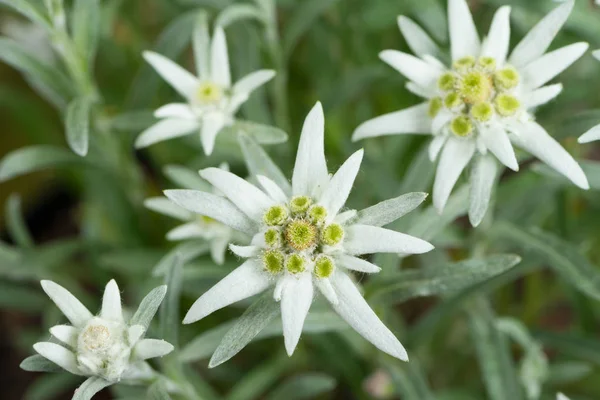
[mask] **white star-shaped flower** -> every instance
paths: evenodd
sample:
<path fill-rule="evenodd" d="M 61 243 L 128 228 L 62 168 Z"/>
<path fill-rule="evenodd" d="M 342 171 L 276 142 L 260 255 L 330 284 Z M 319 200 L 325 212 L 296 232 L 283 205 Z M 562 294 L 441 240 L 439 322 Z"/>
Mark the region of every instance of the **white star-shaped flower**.
<path fill-rule="evenodd" d="M 301 334 L 305 318 L 313 300 L 315 285 L 327 299 L 340 316 L 346 320 L 354 329 L 381 350 L 404 361 L 408 356 L 402 345 L 370 308 L 346 272 L 351 270 L 369 273 L 378 272 L 381 268 L 357 256 L 364 254 L 383 252 L 413 254 L 428 252 L 434 247 L 426 241 L 381 227 L 395 220 L 420 204 L 427 195 L 420 193 L 414 193 L 384 202 L 359 212 L 352 210 L 341 211 L 348 197 L 362 160 L 363 150 L 356 151 L 330 178 L 324 156 L 324 118 L 321 104 L 317 103 L 307 116 L 302 131 L 291 184 L 285 181 L 278 184 L 264 176 L 256 176 L 262 189 L 233 174 L 213 167 L 201 171 L 201 176 L 221 191 L 227 199 L 198 191 L 184 190 L 171 190 L 164 192 L 171 200 L 188 210 L 209 216 L 253 237 L 250 247 L 230 245 L 231 251 L 247 260 L 193 303 L 183 322 L 192 323 L 226 306 L 274 287 L 274 299 L 280 302 L 286 350 L 290 356 L 295 349 Z"/>
<path fill-rule="evenodd" d="M 156 110 L 154 115 L 161 120 L 141 133 L 135 142 L 136 148 L 142 148 L 161 141 L 193 133 L 199 131 L 201 143 L 206 154 L 210 155 L 213 150 L 216 137 L 223 128 L 233 124 L 234 116 L 242 104 L 246 102 L 252 92 L 275 76 L 275 70 L 261 70 L 251 73 L 232 85 L 226 40 L 223 28 L 217 25 L 209 48 L 208 32 L 198 32 L 194 36 L 195 62 L 197 69 L 197 77 L 162 55 L 148 51 L 144 52 L 144 57 L 161 76 L 180 94 L 186 99 L 188 103 L 170 103 Z"/>
<path fill-rule="evenodd" d="M 56 325 L 49 330 L 52 336 L 60 341 L 63 345 L 51 342 L 41 342 L 33 345 L 36 352 L 72 374 L 96 378 L 100 378 L 107 385 L 123 380 L 138 379 L 152 371 L 144 360 L 163 356 L 173 351 L 173 346 L 166 341 L 153 339 L 144 339 L 148 325 L 166 292 L 166 286 L 160 287 L 151 292 L 153 305 L 151 312 L 144 316 L 136 314 L 129 323 L 124 320 L 119 289 L 115 281 L 111 280 L 106 286 L 99 315 L 95 316 L 76 298 L 67 290 L 54 282 L 46 280 L 41 282 L 42 288 L 72 324 L 70 325 Z"/>
<path fill-rule="evenodd" d="M 586 143 L 598 140 L 600 139 L 600 125 L 597 125 L 590 129 L 581 136 L 578 138 L 578 142 L 581 143 Z M 596 50 L 592 52 L 592 54 L 597 60 L 600 60 L 600 50 Z"/>
<path fill-rule="evenodd" d="M 361 124 L 354 133 L 353 140 L 376 136 L 413 133 L 424 133 L 434 135 L 428 150 L 432 162 L 440 155 L 433 191 L 433 202 L 438 211 L 442 211 L 455 184 L 463 171 L 472 160 L 470 219 L 474 227 L 480 223 L 487 209 L 499 162 L 516 171 L 519 167 L 514 153 L 513 144 L 524 149 L 564 175 L 581 188 L 589 188 L 586 176 L 571 155 L 534 120 L 531 113 L 534 108 L 551 100 L 561 92 L 562 84 L 545 85 L 580 57 L 588 47 L 588 43 L 575 43 L 545 54 L 551 42 L 571 12 L 574 2 L 568 1 L 554 9 L 530 31 L 508 56 L 510 31 L 509 17 L 510 6 L 501 7 L 495 14 L 487 37 L 480 41 L 466 0 L 448 0 L 448 7 L 452 65 L 446 66 L 436 58 L 442 53 L 425 32 L 411 20 L 403 16 L 398 19 L 400 29 L 416 56 L 393 50 L 386 50 L 380 53 L 380 58 L 409 79 L 406 89 L 428 100 L 419 105 L 372 119 Z"/>

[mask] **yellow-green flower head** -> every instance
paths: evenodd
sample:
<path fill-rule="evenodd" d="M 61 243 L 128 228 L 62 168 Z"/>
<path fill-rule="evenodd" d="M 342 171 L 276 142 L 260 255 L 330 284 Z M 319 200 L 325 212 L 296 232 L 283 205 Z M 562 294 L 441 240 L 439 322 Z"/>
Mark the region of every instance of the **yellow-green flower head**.
<path fill-rule="evenodd" d="M 263 253 L 262 258 L 263 265 L 265 270 L 270 273 L 274 275 L 279 274 L 283 270 L 285 258 L 284 254 L 280 251 L 276 250 L 268 250 Z"/>
<path fill-rule="evenodd" d="M 334 223 L 326 226 L 323 230 L 321 236 L 323 243 L 329 246 L 334 246 L 342 242 L 344 235 L 344 230 L 341 225 Z"/>
<path fill-rule="evenodd" d="M 322 255 L 315 260 L 314 273 L 319 278 L 326 278 L 330 277 L 333 273 L 335 269 L 335 264 L 332 258 L 328 256 Z"/>
<path fill-rule="evenodd" d="M 301 251 L 306 250 L 316 245 L 318 234 L 317 228 L 310 221 L 301 219 L 303 220 L 295 220 L 288 224 L 284 233 L 287 244 L 293 249 L 297 251 Z"/>
<path fill-rule="evenodd" d="M 277 205 L 269 208 L 265 213 L 263 217 L 264 224 L 271 226 L 278 225 L 282 225 L 287 219 L 289 215 L 288 209 L 285 206 Z"/>
<path fill-rule="evenodd" d="M 322 223 L 326 218 L 328 213 L 327 212 L 326 208 L 320 205 L 314 205 L 309 208 L 308 212 L 308 216 L 313 223 L 318 224 Z"/>
<path fill-rule="evenodd" d="M 278 229 L 272 228 L 265 231 L 264 236 L 265 242 L 268 247 L 273 248 L 277 248 L 281 246 L 282 238 L 281 232 Z"/>
<path fill-rule="evenodd" d="M 285 267 L 288 272 L 294 274 L 302 273 L 306 270 L 307 262 L 306 258 L 299 254 L 294 253 L 294 254 L 289 255 L 285 261 Z"/>
<path fill-rule="evenodd" d="M 307 211 L 311 205 L 312 204 L 312 200 L 310 197 L 306 196 L 296 196 L 291 199 L 291 200 L 289 204 L 290 210 L 295 214 L 303 213 Z"/>

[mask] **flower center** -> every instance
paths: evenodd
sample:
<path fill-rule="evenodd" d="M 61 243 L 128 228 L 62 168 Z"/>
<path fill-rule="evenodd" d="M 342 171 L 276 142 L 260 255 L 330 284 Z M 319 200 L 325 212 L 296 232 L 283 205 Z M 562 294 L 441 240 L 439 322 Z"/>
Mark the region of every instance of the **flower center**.
<path fill-rule="evenodd" d="M 223 97 L 223 92 L 222 88 L 218 85 L 209 81 L 201 82 L 197 89 L 196 94 L 196 99 L 200 105 L 209 105 L 218 103 Z"/>
<path fill-rule="evenodd" d="M 295 250 L 300 251 L 306 250 L 316 244 L 317 230 L 313 224 L 305 220 L 295 220 L 288 224 L 285 230 L 285 237 L 288 245 Z"/>
<path fill-rule="evenodd" d="M 433 118 L 443 109 L 450 111 L 453 115 L 448 126 L 449 130 L 457 136 L 465 137 L 470 135 L 476 131 L 477 124 L 486 123 L 496 116 L 500 118 L 515 116 L 521 109 L 521 104 L 514 92 L 520 81 L 520 77 L 516 69 L 509 65 L 498 69 L 496 61 L 493 57 L 482 57 L 478 59 L 468 56 L 454 61 L 453 65 L 451 70 L 441 75 L 438 80 L 439 97 L 435 97 L 430 100 L 428 113 Z"/>
<path fill-rule="evenodd" d="M 111 337 L 109 328 L 103 325 L 91 325 L 86 327 L 84 331 L 81 336 L 82 343 L 87 350 L 95 352 L 98 351 L 103 350 L 109 347 L 111 343 Z"/>

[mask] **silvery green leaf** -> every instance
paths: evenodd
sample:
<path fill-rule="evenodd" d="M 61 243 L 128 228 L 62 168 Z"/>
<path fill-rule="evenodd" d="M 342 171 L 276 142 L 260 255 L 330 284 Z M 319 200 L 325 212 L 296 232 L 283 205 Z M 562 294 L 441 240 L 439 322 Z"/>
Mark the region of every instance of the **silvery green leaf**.
<path fill-rule="evenodd" d="M 400 218 L 413 210 L 421 204 L 427 198 L 427 193 L 417 192 L 405 194 L 395 198 L 383 201 L 375 205 L 359 211 L 356 217 L 352 222 L 358 224 L 377 226 L 384 226 Z"/>
<path fill-rule="evenodd" d="M 492 230 L 502 238 L 525 250 L 529 250 L 541 257 L 559 274 L 580 291 L 595 299 L 600 301 L 600 275 L 595 268 L 579 251 L 575 246 L 553 235 L 543 231 L 538 228 L 523 229 L 507 222 L 496 222 Z"/>
<path fill-rule="evenodd" d="M 200 177 L 198 171 L 195 171 L 183 166 L 177 165 L 166 165 L 163 170 L 164 174 L 175 184 L 182 188 L 199 190 L 201 191 L 212 192 L 212 186 Z"/>
<path fill-rule="evenodd" d="M 414 297 L 430 296 L 457 292 L 498 275 L 510 269 L 520 262 L 520 257 L 508 254 L 509 255 L 496 255 L 481 259 L 472 259 L 440 266 L 423 269 L 403 271 L 393 276 L 393 281 L 386 280 L 385 284 L 375 288 L 370 296 L 371 301 L 383 301 L 391 303 L 398 303 Z"/>
<path fill-rule="evenodd" d="M 285 374 L 286 365 L 289 364 L 289 357 L 276 357 L 269 360 L 265 360 L 258 366 L 254 368 L 237 381 L 235 385 L 227 395 L 226 400 L 251 400 L 260 398 L 262 394 Z"/>
<path fill-rule="evenodd" d="M 142 325 L 147 330 L 151 321 L 156 313 L 167 292 L 167 286 L 163 285 L 154 289 L 143 299 L 134 315 L 129 322 L 130 326 L 137 325 Z"/>
<path fill-rule="evenodd" d="M 548 382 L 554 385 L 560 385 L 567 384 L 581 380 L 592 373 L 594 368 L 590 363 L 579 361 L 566 361 L 562 362 L 553 362 L 549 367 Z"/>
<path fill-rule="evenodd" d="M 208 13 L 204 10 L 200 10 L 197 15 L 193 31 L 192 44 L 194 56 L 194 61 L 196 65 L 197 76 L 202 77 L 210 76 L 210 39 L 209 28 Z"/>
<path fill-rule="evenodd" d="M 18 149 L 6 155 L 0 162 L 0 183 L 16 177 L 32 172 L 46 168 L 65 165 L 79 162 L 81 159 L 65 149 L 46 145 L 37 145 Z"/>
<path fill-rule="evenodd" d="M 305 373 L 307 374 L 297 375 L 289 378 L 272 391 L 266 398 L 266 400 L 278 400 L 283 399 L 290 400 L 313 399 L 324 393 L 331 391 L 336 385 L 335 379 L 327 375 L 319 373 Z"/>
<path fill-rule="evenodd" d="M 560 354 L 583 360 L 588 360 L 597 366 L 600 365 L 600 343 L 597 338 L 589 334 L 564 333 L 560 333 L 548 331 L 535 331 L 535 338 L 542 342 L 545 347 L 556 351 Z"/>
<path fill-rule="evenodd" d="M 209 363 L 209 368 L 213 368 L 225 362 L 234 356 L 246 346 L 263 329 L 276 317 L 281 313 L 280 306 L 273 298 L 271 291 L 267 291 L 247 309 L 228 332 L 224 335 L 222 340 L 212 356 Z"/>
<path fill-rule="evenodd" d="M 263 175 L 271 179 L 282 189 L 287 193 L 291 193 L 291 186 L 288 180 L 277 165 L 273 161 L 264 149 L 254 140 L 250 137 L 245 135 L 239 135 L 238 138 L 246 164 L 251 176 Z"/>
<path fill-rule="evenodd" d="M 249 4 L 232 4 L 226 8 L 221 11 L 217 16 L 215 21 L 215 25 L 225 28 L 234 22 L 246 19 L 254 19 L 261 21 L 264 19 L 263 14 L 257 7 Z"/>
<path fill-rule="evenodd" d="M 411 360 L 407 363 L 399 363 L 395 361 L 386 361 L 384 365 L 386 370 L 390 375 L 397 393 L 401 394 L 402 398 L 408 400 L 434 400 L 433 394 L 427 382 L 427 378 L 420 364 L 416 360 Z"/>
<path fill-rule="evenodd" d="M 89 134 L 91 102 L 87 98 L 81 97 L 73 100 L 67 107 L 65 119 L 67 141 L 72 150 L 77 154 L 84 157 L 88 152 L 89 140 Z"/>
<path fill-rule="evenodd" d="M 90 377 L 82 384 L 76 389 L 74 394 L 72 400 L 90 400 L 96 394 L 111 384 L 111 383 L 100 378 L 96 377 Z"/>
<path fill-rule="evenodd" d="M 78 384 L 81 378 L 78 376 L 70 374 L 47 374 L 37 377 L 28 387 L 23 397 L 23 400 L 52 400 L 58 398 L 61 394 L 69 391 Z"/>
<path fill-rule="evenodd" d="M 150 386 L 148 390 L 148 394 L 147 399 L 150 400 L 172 400 L 168 393 L 166 389 L 165 384 L 161 381 L 157 381 Z"/>
<path fill-rule="evenodd" d="M 587 178 L 591 190 L 600 190 L 600 162 L 591 160 L 577 160 L 583 170 Z M 532 169 L 537 172 L 561 183 L 563 186 L 568 187 L 572 186 L 572 182 L 545 164 L 540 162 L 533 164 Z"/>
<path fill-rule="evenodd" d="M 157 121 L 153 114 L 153 110 L 139 110 L 137 111 L 128 111 L 114 116 L 110 121 L 110 128 L 119 131 L 134 132 L 139 133 Z"/>
<path fill-rule="evenodd" d="M 32 247 L 34 243 L 23 217 L 22 203 L 19 195 L 13 193 L 8 197 L 6 204 L 6 227 L 13 241 L 21 247 Z"/>
<path fill-rule="evenodd" d="M 94 57 L 95 57 L 100 29 L 101 15 L 100 0 L 75 0 L 72 7 L 71 22 L 72 36 L 77 49 L 81 57 L 86 60 L 87 67 L 91 68 Z"/>
<path fill-rule="evenodd" d="M 64 371 L 62 368 L 40 355 L 36 355 L 30 356 L 21 362 L 20 368 L 26 371 L 33 372 L 60 372 Z"/>
<path fill-rule="evenodd" d="M 177 348 L 178 344 L 179 328 L 181 319 L 180 318 L 179 306 L 182 286 L 182 263 L 180 258 L 177 256 L 172 260 L 165 277 L 165 286 L 168 290 L 165 300 L 162 303 L 159 314 L 160 324 L 160 337 L 164 340 L 170 343 Z"/>
<path fill-rule="evenodd" d="M 429 190 L 432 181 L 435 173 L 435 165 L 429 158 L 428 145 L 424 145 L 413 158 L 405 174 L 404 174 L 400 188 L 400 193 L 413 192 L 423 192 Z"/>
<path fill-rule="evenodd" d="M 2 309 L 19 311 L 23 313 L 41 313 L 47 305 L 47 298 L 40 291 L 34 290 L 32 288 L 11 282 L 0 281 L 0 306 Z"/>
<path fill-rule="evenodd" d="M 179 244 L 172 250 L 163 257 L 159 261 L 154 268 L 152 273 L 156 276 L 162 275 L 167 273 L 175 258 L 177 257 L 182 264 L 186 264 L 190 261 L 201 255 L 208 253 L 210 250 L 210 243 L 192 240 Z"/>
<path fill-rule="evenodd" d="M 252 122 L 253 121 L 236 120 L 234 124 L 223 129 L 222 133 L 245 135 L 249 136 L 258 143 L 267 145 L 283 143 L 287 141 L 288 137 L 287 133 L 281 129 L 268 125 Z"/>
<path fill-rule="evenodd" d="M 48 29 L 51 29 L 51 25 L 49 21 L 44 14 L 44 12 L 37 7 L 34 2 L 27 0 L 0 0 L 0 4 L 6 5 L 27 18 L 32 21 Z"/>

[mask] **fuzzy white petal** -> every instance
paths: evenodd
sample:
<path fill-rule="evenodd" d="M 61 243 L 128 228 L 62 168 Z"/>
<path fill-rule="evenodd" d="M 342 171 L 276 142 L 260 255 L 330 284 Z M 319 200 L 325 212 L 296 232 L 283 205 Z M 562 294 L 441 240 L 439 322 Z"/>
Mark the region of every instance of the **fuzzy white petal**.
<path fill-rule="evenodd" d="M 188 211 L 177 205 L 167 198 L 163 197 L 152 197 L 144 200 L 144 206 L 149 209 L 162 214 L 178 219 L 182 221 L 187 221 L 194 215 Z"/>
<path fill-rule="evenodd" d="M 225 34 L 223 28 L 220 26 L 216 26 L 211 44 L 211 77 L 213 81 L 226 88 L 231 87 L 231 80 L 230 69 L 227 45 Z"/>
<path fill-rule="evenodd" d="M 143 339 L 136 344 L 134 348 L 134 355 L 136 359 L 140 360 L 144 360 L 152 358 L 161 357 L 173 351 L 174 347 L 173 345 L 163 340 L 151 339 Z"/>
<path fill-rule="evenodd" d="M 436 92 L 435 88 L 424 88 L 413 82 L 409 81 L 405 83 L 405 88 L 412 93 L 420 97 L 426 98 L 430 98 L 435 97 L 437 93 Z"/>
<path fill-rule="evenodd" d="M 481 156 L 475 161 L 470 181 L 471 183 L 470 194 L 469 219 L 473 227 L 479 226 L 487 210 L 491 196 L 492 189 L 497 171 L 497 161 L 489 155 Z"/>
<path fill-rule="evenodd" d="M 275 201 L 281 203 L 286 203 L 288 199 L 283 189 L 278 186 L 274 181 L 265 176 L 261 175 L 257 175 L 256 177 L 260 184 L 264 189 L 269 196 Z"/>
<path fill-rule="evenodd" d="M 69 350 L 57 344 L 49 342 L 41 342 L 33 345 L 36 352 L 59 366 L 69 372 L 76 375 L 81 375 L 80 371 L 79 371 L 75 354 Z"/>
<path fill-rule="evenodd" d="M 166 118 L 187 119 L 194 120 L 196 116 L 188 104 L 182 103 L 171 103 L 163 106 L 159 108 L 153 113 L 156 118 Z"/>
<path fill-rule="evenodd" d="M 579 165 L 567 151 L 538 124 L 535 122 L 528 122 L 521 125 L 517 135 L 511 137 L 512 141 L 516 144 L 532 154 L 551 167 L 568 178 L 576 185 L 583 189 L 589 189 L 589 185 L 585 174 Z"/>
<path fill-rule="evenodd" d="M 265 290 L 271 283 L 256 260 L 248 260 L 229 274 L 201 296 L 192 306 L 185 317 L 183 323 L 188 324 L 199 320 L 215 311 L 241 300 L 257 294 Z"/>
<path fill-rule="evenodd" d="M 510 36 L 510 14 L 511 8 L 508 6 L 503 6 L 498 9 L 495 14 L 492 21 L 489 33 L 483 46 L 482 52 L 482 56 L 489 56 L 495 58 L 497 65 L 503 65 L 508 55 Z"/>
<path fill-rule="evenodd" d="M 450 137 L 446 143 L 442 151 L 436 173 L 433 191 L 433 204 L 440 213 L 443 209 L 453 188 L 462 172 L 473 156 L 476 147 L 474 140 Z"/>
<path fill-rule="evenodd" d="M 544 86 L 529 92 L 523 95 L 522 100 L 524 107 L 528 109 L 542 105 L 550 101 L 560 94 L 563 88 L 562 84 L 558 83 L 552 85 Z"/>
<path fill-rule="evenodd" d="M 582 135 L 578 138 L 578 142 L 581 143 L 586 143 L 598 140 L 600 139 L 600 125 L 597 125 L 587 131 Z"/>
<path fill-rule="evenodd" d="M 248 216 L 256 221 L 262 221 L 263 214 L 269 207 L 275 204 L 273 200 L 258 188 L 250 183 L 230 172 L 217 168 L 208 168 L 199 172 L 201 176 L 219 190 L 235 205 Z"/>
<path fill-rule="evenodd" d="M 122 322 L 123 320 L 120 291 L 116 282 L 113 278 L 111 281 L 109 281 L 105 288 L 100 316 L 105 319 Z"/>
<path fill-rule="evenodd" d="M 143 148 L 159 142 L 171 139 L 189 134 L 198 129 L 200 124 L 195 120 L 191 120 L 168 118 L 159 121 L 142 132 L 137 138 L 135 142 L 135 148 Z"/>
<path fill-rule="evenodd" d="M 225 254 L 227 250 L 229 243 L 229 237 L 217 237 L 211 240 L 210 247 L 210 251 L 212 259 L 217 265 L 222 265 L 225 260 Z"/>
<path fill-rule="evenodd" d="M 331 283 L 330 279 L 326 278 L 319 279 L 315 279 L 315 284 L 320 291 L 323 295 L 331 304 L 336 305 L 338 304 L 339 300 Z"/>
<path fill-rule="evenodd" d="M 440 53 L 438 46 L 435 43 L 423 29 L 412 20 L 404 16 L 399 16 L 397 20 L 399 28 L 408 45 L 413 52 L 420 57 L 427 55 L 436 56 Z"/>
<path fill-rule="evenodd" d="M 381 271 L 381 268 L 376 265 L 369 262 L 360 258 L 352 256 L 345 254 L 339 254 L 335 256 L 336 263 L 348 269 L 360 272 L 369 273 L 377 273 Z"/>
<path fill-rule="evenodd" d="M 130 327 L 129 327 L 127 331 L 128 340 L 130 344 L 131 345 L 137 343 L 138 341 L 142 336 L 145 332 L 145 330 L 144 326 L 140 325 L 134 325 Z"/>
<path fill-rule="evenodd" d="M 57 325 L 50 328 L 50 333 L 57 339 L 66 344 L 70 346 L 76 346 L 78 338 L 79 330 L 73 326 L 67 325 Z"/>
<path fill-rule="evenodd" d="M 276 282 L 273 294 L 273 297 L 276 302 L 280 302 L 282 298 L 282 294 L 285 287 L 287 283 L 290 278 L 289 276 L 285 276 L 283 277 L 278 279 Z"/>
<path fill-rule="evenodd" d="M 335 216 L 334 221 L 335 222 L 339 224 L 343 224 L 352 219 L 357 215 L 357 211 L 355 210 L 348 210 L 338 214 Z"/>
<path fill-rule="evenodd" d="M 286 284 L 282 291 L 281 306 L 283 332 L 286 350 L 288 355 L 292 355 L 297 345 L 301 335 L 304 322 L 310 308 L 313 298 L 313 287 L 311 275 L 307 273 L 299 277 L 288 279 Z"/>
<path fill-rule="evenodd" d="M 324 152 L 324 116 L 321 103 L 317 102 L 315 106 L 311 109 L 304 122 L 300 138 L 292 179 L 293 195 L 312 195 L 315 191 L 319 191 L 323 189 L 328 181 L 329 177 Z"/>
<path fill-rule="evenodd" d="M 169 59 L 159 54 L 150 51 L 146 51 L 142 54 L 145 59 L 157 72 L 167 82 L 178 92 L 187 99 L 190 98 L 198 83 L 197 78 L 192 74 Z"/>
<path fill-rule="evenodd" d="M 408 357 L 406 351 L 402 345 L 390 330 L 381 321 L 366 302 L 359 291 L 349 277 L 341 272 L 336 272 L 331 280 L 334 288 L 339 300 L 333 307 L 338 314 L 355 330 L 366 339 L 382 351 L 404 361 L 408 361 Z"/>
<path fill-rule="evenodd" d="M 45 292 L 67 318 L 74 327 L 83 327 L 93 316 L 89 310 L 74 296 L 67 290 L 61 286 L 49 280 L 41 280 L 41 286 Z"/>
<path fill-rule="evenodd" d="M 318 202 L 328 210 L 328 216 L 332 219 L 336 215 L 345 203 L 349 195 L 359 170 L 364 152 L 362 149 L 355 152 L 352 156 L 348 158 L 331 179 Z"/>
<path fill-rule="evenodd" d="M 429 103 L 423 103 L 403 110 L 390 113 L 374 118 L 363 123 L 357 127 L 353 134 L 352 139 L 354 141 L 370 137 L 408 133 L 413 134 L 427 134 L 431 133 L 431 125 L 432 121 L 428 114 Z"/>
<path fill-rule="evenodd" d="M 441 135 L 435 135 L 431 142 L 430 143 L 428 149 L 428 154 L 430 161 L 434 162 L 436 160 L 439 153 L 446 141 L 448 137 L 445 135 L 439 134 Z"/>
<path fill-rule="evenodd" d="M 217 136 L 218 134 L 226 124 L 227 120 L 226 116 L 224 114 L 217 112 L 212 112 L 204 115 L 202 121 L 200 133 L 201 137 L 201 141 L 205 154 L 208 155 L 212 154 Z"/>
<path fill-rule="evenodd" d="M 598 60 L 600 60 L 600 50 L 596 50 L 592 52 L 592 56 Z"/>
<path fill-rule="evenodd" d="M 380 59 L 395 69 L 411 81 L 426 89 L 434 87 L 439 77 L 444 71 L 443 69 L 434 66 L 412 55 L 396 50 L 385 50 L 379 53 Z"/>
<path fill-rule="evenodd" d="M 259 70 L 251 73 L 247 75 L 234 84 L 233 89 L 233 93 L 239 93 L 248 94 L 252 92 L 256 89 L 272 79 L 276 74 L 274 70 L 268 70 Z"/>
<path fill-rule="evenodd" d="M 546 54 L 533 61 L 523 68 L 521 72 L 523 81 L 525 86 L 532 89 L 538 88 L 552 79 L 563 71 L 583 55 L 589 46 L 587 43 L 581 42 L 566 46 Z"/>
<path fill-rule="evenodd" d="M 563 394 L 561 393 L 557 393 L 557 395 L 556 400 L 569 400 L 569 398 Z"/>
<path fill-rule="evenodd" d="M 252 257 L 258 254 L 260 250 L 260 248 L 256 246 L 242 246 L 231 244 L 230 243 L 229 247 L 232 252 L 237 256 L 245 258 Z"/>
<path fill-rule="evenodd" d="M 346 235 L 343 245 L 348 254 L 355 255 L 378 253 L 392 253 L 415 254 L 426 253 L 434 248 L 431 244 L 421 239 L 405 234 L 384 228 L 366 225 L 361 225 L 357 224 L 346 228 L 345 231 Z"/>
<path fill-rule="evenodd" d="M 164 192 L 166 196 L 178 205 L 188 210 L 198 214 L 212 218 L 232 228 L 251 235 L 255 234 L 257 229 L 256 224 L 226 198 L 209 193 L 195 190 L 180 189 L 178 190 L 167 190 Z"/>
<path fill-rule="evenodd" d="M 166 235 L 167 240 L 174 241 L 183 240 L 193 238 L 198 238 L 205 237 L 205 231 L 195 222 L 190 222 L 178 226 L 169 231 Z"/>
<path fill-rule="evenodd" d="M 514 150 L 507 133 L 501 126 L 493 126 L 480 129 L 480 137 L 488 150 L 503 164 L 514 171 L 518 171 L 519 167 Z"/>
<path fill-rule="evenodd" d="M 518 68 L 526 65 L 544 54 L 548 47 L 567 19 L 574 5 L 574 0 L 568 0 L 549 13 L 529 31 L 527 35 L 520 41 L 514 49 L 508 61 Z"/>
<path fill-rule="evenodd" d="M 466 56 L 475 56 L 479 54 L 480 50 L 480 40 L 470 11 L 466 0 L 448 0 L 448 13 L 452 60 L 456 60 Z"/>

